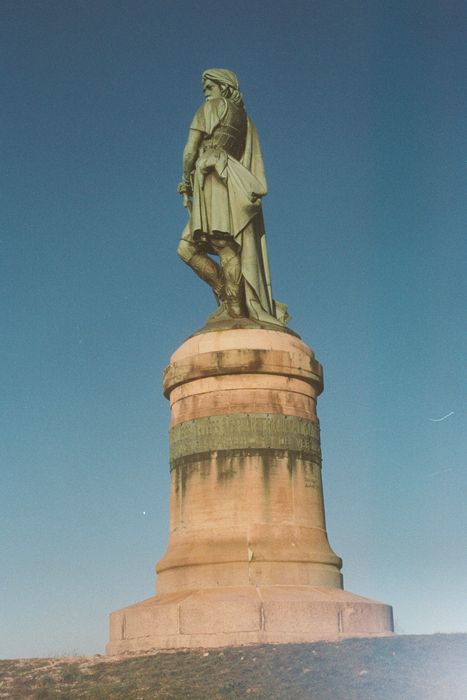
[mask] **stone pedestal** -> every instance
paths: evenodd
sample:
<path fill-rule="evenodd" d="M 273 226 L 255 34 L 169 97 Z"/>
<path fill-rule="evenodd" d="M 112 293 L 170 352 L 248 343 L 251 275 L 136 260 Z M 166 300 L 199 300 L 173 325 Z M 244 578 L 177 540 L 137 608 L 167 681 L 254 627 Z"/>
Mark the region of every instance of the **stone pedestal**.
<path fill-rule="evenodd" d="M 213 647 L 251 643 L 304 641 L 392 633 L 392 607 L 342 591 L 341 560 L 331 549 L 326 534 L 322 486 L 319 423 L 316 412 L 316 400 L 322 389 L 322 369 L 310 349 L 295 334 L 258 328 L 241 328 L 200 333 L 187 340 L 173 355 L 164 376 L 164 390 L 171 403 L 171 510 L 170 541 L 165 555 L 157 565 L 157 595 L 111 614 L 109 654 L 158 648 Z"/>

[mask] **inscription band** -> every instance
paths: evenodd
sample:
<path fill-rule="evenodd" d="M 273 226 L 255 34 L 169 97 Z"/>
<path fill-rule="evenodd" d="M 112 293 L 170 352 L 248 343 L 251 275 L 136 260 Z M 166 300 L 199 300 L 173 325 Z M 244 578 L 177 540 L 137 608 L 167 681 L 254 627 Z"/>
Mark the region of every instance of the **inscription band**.
<path fill-rule="evenodd" d="M 315 461 L 321 462 L 319 425 L 301 417 L 273 414 L 248 413 L 213 416 L 189 420 L 176 425 L 170 431 L 170 457 L 172 463 L 182 457 L 215 451 L 246 449 L 264 449 L 287 450 L 307 455 Z"/>

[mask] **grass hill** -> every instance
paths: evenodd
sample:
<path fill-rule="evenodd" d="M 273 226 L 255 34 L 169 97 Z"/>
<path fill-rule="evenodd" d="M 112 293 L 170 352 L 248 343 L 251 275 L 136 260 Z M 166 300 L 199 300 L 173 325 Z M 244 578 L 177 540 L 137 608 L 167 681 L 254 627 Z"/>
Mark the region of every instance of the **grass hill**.
<path fill-rule="evenodd" d="M 338 642 L 256 646 L 190 651 L 162 652 L 137 656 L 111 657 L 61 657 L 46 659 L 20 659 L 0 661 L 0 698 L 11 700 L 214 700 L 251 698 L 257 700 L 467 700 L 467 634 L 431 635 L 352 639 Z"/>

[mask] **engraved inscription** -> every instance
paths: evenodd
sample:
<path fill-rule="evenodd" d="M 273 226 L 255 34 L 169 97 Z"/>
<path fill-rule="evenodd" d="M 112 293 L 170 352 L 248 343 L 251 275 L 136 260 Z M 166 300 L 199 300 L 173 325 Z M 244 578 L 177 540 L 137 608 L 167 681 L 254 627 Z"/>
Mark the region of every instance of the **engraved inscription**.
<path fill-rule="evenodd" d="M 182 457 L 208 452 L 241 449 L 266 449 L 285 450 L 304 454 L 320 464 L 320 449 L 319 426 L 304 418 L 277 414 L 256 414 L 237 414 L 207 417 L 185 421 L 173 427 L 170 432 L 170 453 L 172 462 Z"/>

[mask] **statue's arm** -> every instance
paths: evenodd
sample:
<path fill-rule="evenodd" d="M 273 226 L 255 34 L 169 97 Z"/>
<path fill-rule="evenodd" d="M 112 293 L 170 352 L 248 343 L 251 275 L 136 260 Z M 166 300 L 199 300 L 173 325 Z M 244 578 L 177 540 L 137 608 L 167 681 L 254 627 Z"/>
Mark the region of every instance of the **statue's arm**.
<path fill-rule="evenodd" d="M 184 186 L 184 192 L 191 192 L 191 174 L 195 167 L 196 161 L 198 156 L 199 148 L 201 144 L 203 136 L 202 132 L 191 128 L 189 131 L 188 139 L 183 152 L 183 182 L 180 184 Z"/>

